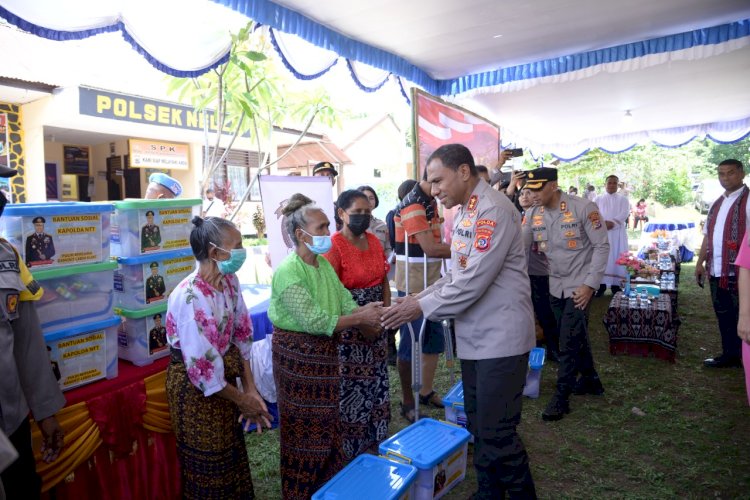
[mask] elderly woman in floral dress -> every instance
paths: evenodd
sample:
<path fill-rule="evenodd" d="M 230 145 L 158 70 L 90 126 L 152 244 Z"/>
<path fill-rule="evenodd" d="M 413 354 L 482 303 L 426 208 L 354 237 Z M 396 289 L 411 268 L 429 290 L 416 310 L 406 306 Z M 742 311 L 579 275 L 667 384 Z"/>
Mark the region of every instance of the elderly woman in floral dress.
<path fill-rule="evenodd" d="M 191 248 L 199 264 L 198 269 L 183 280 L 170 296 L 166 323 L 167 339 L 171 349 L 171 362 L 167 371 L 166 389 L 171 418 L 181 465 L 184 498 L 207 499 L 254 499 L 253 487 L 242 430 L 238 422 L 241 416 L 258 424 L 258 430 L 263 423 L 270 427 L 270 415 L 255 386 L 249 362 L 252 339 L 252 327 L 235 273 L 246 259 L 241 234 L 230 221 L 213 217 L 205 218 L 195 217 L 190 237 Z"/>

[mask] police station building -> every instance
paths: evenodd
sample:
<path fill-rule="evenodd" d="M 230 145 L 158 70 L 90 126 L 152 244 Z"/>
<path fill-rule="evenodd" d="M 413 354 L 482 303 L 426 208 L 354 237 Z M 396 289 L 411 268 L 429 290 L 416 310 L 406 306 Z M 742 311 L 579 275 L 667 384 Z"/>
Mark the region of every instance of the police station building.
<path fill-rule="evenodd" d="M 13 202 L 76 201 L 101 201 L 143 197 L 151 172 L 165 172 L 182 182 L 185 197 L 200 197 L 199 187 L 206 141 L 204 127 L 208 129 L 211 149 L 216 139 L 217 122 L 213 113 L 196 112 L 192 107 L 161 100 L 83 86 L 59 88 L 22 82 L 0 82 L 0 126 L 0 163 L 19 169 L 21 175 L 11 180 L 10 186 L 1 187 L 12 191 Z M 257 171 L 259 157 L 256 143 L 247 137 L 238 137 L 222 165 L 216 171 L 214 182 L 219 187 L 229 187 L 239 198 Z M 232 135 L 226 129 L 220 144 L 221 153 Z M 13 85 L 23 88 L 23 92 L 13 92 Z"/>

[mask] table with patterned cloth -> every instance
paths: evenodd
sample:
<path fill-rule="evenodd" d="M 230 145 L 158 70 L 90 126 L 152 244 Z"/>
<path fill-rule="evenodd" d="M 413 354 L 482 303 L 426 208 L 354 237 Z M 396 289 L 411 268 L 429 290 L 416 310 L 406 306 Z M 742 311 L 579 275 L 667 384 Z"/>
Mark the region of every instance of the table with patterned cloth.
<path fill-rule="evenodd" d="M 678 333 L 680 321 L 673 313 L 670 296 L 666 294 L 659 295 L 645 309 L 629 307 L 627 298 L 619 291 L 612 299 L 603 320 L 604 324 L 609 336 L 611 354 L 624 354 L 647 357 L 652 356 L 672 362 L 675 360 Z"/>

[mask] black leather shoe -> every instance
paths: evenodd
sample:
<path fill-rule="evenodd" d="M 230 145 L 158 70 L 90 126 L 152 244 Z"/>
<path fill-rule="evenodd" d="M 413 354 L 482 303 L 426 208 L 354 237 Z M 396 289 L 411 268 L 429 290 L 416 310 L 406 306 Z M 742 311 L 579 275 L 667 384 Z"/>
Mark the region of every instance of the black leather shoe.
<path fill-rule="evenodd" d="M 606 290 L 606 285 L 601 285 L 598 290 L 594 293 L 594 297 L 602 297 L 604 294 Z"/>
<path fill-rule="evenodd" d="M 541 415 L 544 421 L 557 421 L 562 419 L 566 413 L 570 413 L 569 403 L 567 397 L 564 397 L 558 394 L 554 394 L 552 398 Z"/>
<path fill-rule="evenodd" d="M 605 391 L 598 376 L 591 376 L 587 377 L 581 376 L 574 386 L 573 393 L 577 395 L 602 395 Z"/>
<path fill-rule="evenodd" d="M 704 366 L 712 368 L 742 367 L 740 358 L 736 358 L 728 357 L 722 354 L 713 358 L 709 358 L 704 361 Z"/>

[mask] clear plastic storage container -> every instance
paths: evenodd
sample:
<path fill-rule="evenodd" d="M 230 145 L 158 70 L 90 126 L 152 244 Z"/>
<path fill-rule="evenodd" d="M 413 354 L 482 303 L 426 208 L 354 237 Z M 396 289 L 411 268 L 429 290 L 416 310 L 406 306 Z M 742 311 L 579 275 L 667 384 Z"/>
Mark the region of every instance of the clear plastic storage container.
<path fill-rule="evenodd" d="M 114 299 L 113 286 L 113 277 L 117 264 L 111 261 L 102 263 L 65 267 L 64 268 L 32 269 L 32 275 L 44 290 L 43 296 L 35 304 L 43 331 L 57 330 L 109 319 L 113 316 Z"/>
<path fill-rule="evenodd" d="M 193 216 L 200 215 L 202 203 L 201 199 L 171 199 L 167 200 L 130 200 L 114 202 L 115 212 L 111 226 L 111 237 L 112 255 L 119 257 L 134 257 L 142 255 L 190 248 L 189 235 L 192 227 L 191 222 Z"/>
<path fill-rule="evenodd" d="M 339 500 L 348 499 L 369 500 L 398 500 L 413 499 L 415 495 L 414 491 L 417 469 L 410 465 L 367 454 L 363 454 L 357 457 L 312 496 L 312 500 Z"/>
<path fill-rule="evenodd" d="M 120 317 L 112 316 L 106 320 L 47 332 L 44 336 L 53 370 L 63 391 L 105 378 L 110 379 L 117 377 L 118 373 L 117 344 L 117 328 L 120 323 Z"/>
<path fill-rule="evenodd" d="M 437 421 L 425 417 L 394 435 L 379 446 L 379 453 L 389 459 L 410 464 L 417 468 L 417 477 L 415 487 L 415 498 L 421 500 L 440 498 L 465 478 L 466 471 L 468 443 L 470 435 L 467 430 L 452 424 Z"/>
<path fill-rule="evenodd" d="M 191 250 L 185 249 L 163 253 L 146 255 L 136 257 L 117 257 L 119 267 L 114 276 L 115 299 L 118 307 L 135 310 L 159 303 L 166 303 L 168 297 L 172 290 L 187 276 L 195 270 L 196 263 Z"/>
<path fill-rule="evenodd" d="M 110 260 L 110 216 L 114 208 L 111 203 L 92 203 L 70 202 L 66 203 L 16 204 L 7 205 L 0 220 L 0 235 L 9 241 L 19 252 L 29 268 L 49 268 L 105 262 Z"/>
<path fill-rule="evenodd" d="M 169 354 L 169 348 L 166 337 L 166 319 L 167 303 L 161 303 L 141 310 L 132 310 L 121 308 L 115 308 L 115 313 L 122 317 L 122 322 L 118 330 L 117 340 L 119 357 L 139 366 L 151 364 L 155 360 L 163 357 Z"/>

